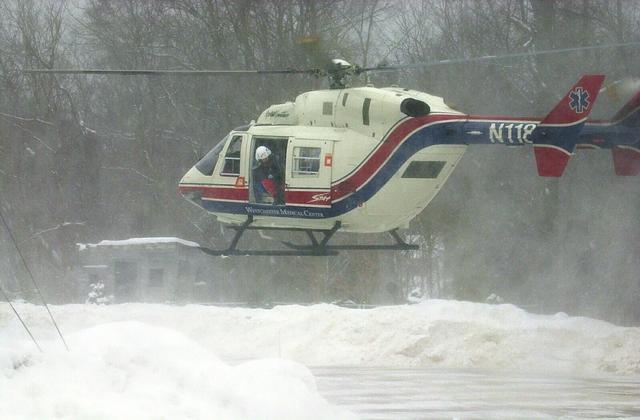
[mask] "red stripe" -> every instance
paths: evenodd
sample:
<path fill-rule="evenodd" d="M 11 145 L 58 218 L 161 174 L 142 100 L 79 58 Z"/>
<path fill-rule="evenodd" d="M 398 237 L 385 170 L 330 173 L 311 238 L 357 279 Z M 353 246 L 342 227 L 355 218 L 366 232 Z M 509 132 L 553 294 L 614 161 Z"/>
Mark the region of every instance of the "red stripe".
<path fill-rule="evenodd" d="M 396 149 L 411 133 L 420 128 L 438 121 L 477 120 L 517 121 L 521 120 L 530 121 L 539 121 L 540 118 L 499 116 L 465 115 L 457 114 L 441 114 L 415 118 L 410 118 L 398 125 L 360 167 L 347 178 L 332 186 L 330 194 L 331 199 L 327 204 L 313 196 L 324 194 L 328 191 L 302 191 L 294 190 L 285 192 L 285 201 L 289 204 L 315 204 L 320 205 L 325 204 L 329 206 L 331 201 L 335 201 L 354 192 L 364 184 L 384 163 L 387 159 Z M 203 191 L 203 198 L 220 199 L 229 199 L 243 201 L 248 201 L 248 189 L 220 188 L 205 186 L 180 186 L 180 192 L 198 190 Z"/>
<path fill-rule="evenodd" d="M 223 188 L 212 186 L 201 185 L 197 186 L 189 186 L 179 185 L 180 192 L 183 193 L 198 191 L 202 193 L 202 197 L 208 199 L 227 200 L 231 200 L 248 202 L 249 196 L 247 188 Z M 285 202 L 288 204 L 308 204 L 321 206 L 324 205 L 328 207 L 331 205 L 330 192 L 326 190 L 325 191 L 311 190 L 313 191 L 289 190 L 285 192 Z"/>
<path fill-rule="evenodd" d="M 502 116 L 497 116 L 475 115 L 464 115 L 469 120 L 485 120 L 498 122 L 503 121 L 529 121 L 533 122 L 538 123 L 543 119 L 539 117 L 524 117 Z"/>
<path fill-rule="evenodd" d="M 203 185 L 197 186 L 180 186 L 179 188 L 181 193 L 185 192 L 200 191 L 203 198 L 212 199 L 220 199 L 242 201 L 248 201 L 248 188 L 223 188 L 212 186 L 207 186 Z"/>
<path fill-rule="evenodd" d="M 412 132 L 421 127 L 437 121 L 456 120 L 468 117 L 464 115 L 446 114 L 448 115 L 433 115 L 422 117 L 408 119 L 393 130 L 374 153 L 370 156 L 368 160 L 349 177 L 333 186 L 331 192 L 333 202 L 354 192 L 366 182 L 381 166 L 394 151 Z"/>

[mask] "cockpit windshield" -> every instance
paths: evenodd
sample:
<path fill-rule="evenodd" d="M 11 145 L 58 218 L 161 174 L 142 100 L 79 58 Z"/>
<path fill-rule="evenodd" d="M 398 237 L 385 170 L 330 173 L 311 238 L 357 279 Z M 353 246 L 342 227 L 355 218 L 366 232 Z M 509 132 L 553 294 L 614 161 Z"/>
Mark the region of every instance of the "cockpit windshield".
<path fill-rule="evenodd" d="M 219 155 L 230 135 L 227 135 L 210 151 L 195 165 L 196 169 L 204 175 L 211 176 L 213 173 Z"/>

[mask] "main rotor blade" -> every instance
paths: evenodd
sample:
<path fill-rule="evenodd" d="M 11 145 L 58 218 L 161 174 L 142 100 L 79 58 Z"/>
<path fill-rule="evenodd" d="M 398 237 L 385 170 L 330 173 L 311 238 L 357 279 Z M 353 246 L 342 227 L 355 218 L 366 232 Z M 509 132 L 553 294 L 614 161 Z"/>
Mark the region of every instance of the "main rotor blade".
<path fill-rule="evenodd" d="M 319 70 L 313 69 L 299 70 L 295 69 L 273 70 L 147 70 L 143 69 L 139 70 L 113 70 L 91 69 L 27 69 L 22 72 L 32 74 L 92 74 L 99 75 L 103 74 L 108 75 L 134 75 L 157 76 L 167 75 L 178 76 L 207 76 L 248 75 L 279 74 L 319 74 Z"/>
<path fill-rule="evenodd" d="M 542 55 L 547 55 L 599 49 L 607 48 L 626 47 L 635 47 L 640 46 L 640 41 L 632 42 L 611 44 L 565 48 L 527 52 L 498 55 L 491 55 L 476 57 L 439 60 L 435 61 L 408 64 L 386 65 L 359 69 L 358 73 L 374 71 L 391 71 L 403 69 L 422 68 L 453 64 L 480 62 L 513 58 L 517 58 Z"/>

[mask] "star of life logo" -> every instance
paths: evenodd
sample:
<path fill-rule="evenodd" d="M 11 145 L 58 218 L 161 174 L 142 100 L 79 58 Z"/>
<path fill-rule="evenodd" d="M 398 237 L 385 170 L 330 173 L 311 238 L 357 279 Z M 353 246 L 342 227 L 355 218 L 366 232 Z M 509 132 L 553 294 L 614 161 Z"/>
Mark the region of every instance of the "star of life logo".
<path fill-rule="evenodd" d="M 586 90 L 581 87 L 577 87 L 569 93 L 570 102 L 569 105 L 571 109 L 580 114 L 586 111 L 590 104 L 589 98 L 589 94 Z"/>

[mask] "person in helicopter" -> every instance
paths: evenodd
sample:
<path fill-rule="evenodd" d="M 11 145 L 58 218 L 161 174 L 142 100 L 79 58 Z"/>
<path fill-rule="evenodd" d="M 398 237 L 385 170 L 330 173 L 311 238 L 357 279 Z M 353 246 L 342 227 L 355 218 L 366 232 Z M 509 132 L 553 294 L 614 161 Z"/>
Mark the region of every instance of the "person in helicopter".
<path fill-rule="evenodd" d="M 271 150 L 265 146 L 260 146 L 256 149 L 255 156 L 257 164 L 253 169 L 252 176 L 253 187 L 255 198 L 257 202 L 273 202 L 274 205 L 284 205 L 284 175 L 282 170 L 276 159 L 272 154 Z"/>

